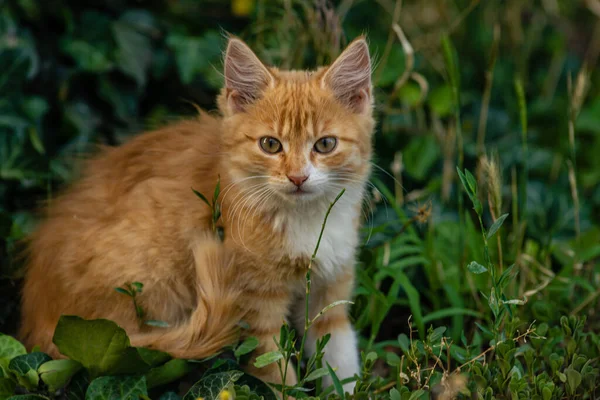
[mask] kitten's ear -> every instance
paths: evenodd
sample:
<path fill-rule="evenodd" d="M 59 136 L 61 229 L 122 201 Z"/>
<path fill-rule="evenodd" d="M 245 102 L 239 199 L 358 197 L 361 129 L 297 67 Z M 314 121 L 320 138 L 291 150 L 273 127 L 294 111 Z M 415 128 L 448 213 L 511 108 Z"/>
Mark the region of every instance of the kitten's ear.
<path fill-rule="evenodd" d="M 372 104 L 371 67 L 371 63 L 368 46 L 364 37 L 360 37 L 352 42 L 342 53 L 328 69 L 322 79 L 323 86 L 329 88 L 340 101 L 357 113 L 363 113 L 369 110 Z"/>
<path fill-rule="evenodd" d="M 247 45 L 242 41 L 236 38 L 231 38 L 228 43 L 224 63 L 225 91 L 228 106 L 233 113 L 244 111 L 245 107 L 261 97 L 263 91 L 268 87 L 274 84 L 274 79 L 272 75 L 264 65 Z"/>

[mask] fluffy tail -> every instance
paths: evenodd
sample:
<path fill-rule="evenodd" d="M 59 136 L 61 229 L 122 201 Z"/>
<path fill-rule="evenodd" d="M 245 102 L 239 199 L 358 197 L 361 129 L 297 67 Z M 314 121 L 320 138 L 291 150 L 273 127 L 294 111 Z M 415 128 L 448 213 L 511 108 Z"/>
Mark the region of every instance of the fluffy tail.
<path fill-rule="evenodd" d="M 223 348 L 236 342 L 239 336 L 239 322 L 243 316 L 236 303 L 240 294 L 234 279 L 232 258 L 226 255 L 222 244 L 215 239 L 206 237 L 198 240 L 193 247 L 196 275 L 197 306 L 186 322 L 176 327 L 164 329 L 155 329 L 151 332 L 134 334 L 130 338 L 133 346 L 150 348 L 165 352 L 176 358 L 193 359 L 201 359 L 214 355 Z"/>

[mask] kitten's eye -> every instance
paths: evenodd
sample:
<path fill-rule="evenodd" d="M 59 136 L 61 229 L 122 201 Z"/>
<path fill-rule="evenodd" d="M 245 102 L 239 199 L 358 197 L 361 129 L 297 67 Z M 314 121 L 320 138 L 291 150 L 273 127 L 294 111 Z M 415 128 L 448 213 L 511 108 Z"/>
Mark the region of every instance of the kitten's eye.
<path fill-rule="evenodd" d="M 273 154 L 278 153 L 283 150 L 282 149 L 282 145 L 280 141 L 272 137 L 263 137 L 259 139 L 259 144 L 262 150 L 266 152 L 266 153 Z"/>
<path fill-rule="evenodd" d="M 314 150 L 319 153 L 329 153 L 334 150 L 337 144 L 337 139 L 334 137 L 323 137 L 316 142 L 314 146 Z"/>

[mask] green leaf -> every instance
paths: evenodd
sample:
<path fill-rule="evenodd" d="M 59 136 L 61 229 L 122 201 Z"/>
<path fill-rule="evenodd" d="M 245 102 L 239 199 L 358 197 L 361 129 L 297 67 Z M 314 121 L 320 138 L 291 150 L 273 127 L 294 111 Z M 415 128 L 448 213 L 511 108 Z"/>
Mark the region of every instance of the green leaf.
<path fill-rule="evenodd" d="M 387 364 L 392 366 L 396 366 L 400 365 L 401 361 L 400 357 L 395 353 L 391 352 L 387 352 L 386 354 L 386 358 Z"/>
<path fill-rule="evenodd" d="M 36 389 L 39 383 L 39 376 L 36 370 L 44 363 L 51 360 L 50 356 L 44 353 L 38 352 L 27 354 L 14 357 L 9 364 L 8 369 L 16 375 L 20 384 L 26 387 L 27 389 L 32 390 Z"/>
<path fill-rule="evenodd" d="M 181 397 L 174 392 L 167 392 L 163 394 L 162 394 L 160 398 L 157 400 L 181 400 Z"/>
<path fill-rule="evenodd" d="M 65 359 L 60 360 L 54 360 L 46 362 L 39 367 L 37 371 L 43 381 L 49 388 L 53 392 L 65 386 L 68 382 L 78 371 L 82 369 L 82 365 L 76 361 Z"/>
<path fill-rule="evenodd" d="M 104 52 L 91 44 L 80 40 L 63 40 L 61 43 L 62 50 L 73 58 L 76 62 L 81 70 L 93 73 L 103 73 L 113 69 L 113 64 L 106 56 Z"/>
<path fill-rule="evenodd" d="M 318 368 L 310 373 L 304 380 L 306 382 L 314 381 L 315 380 L 323 377 L 329 374 L 329 372 L 327 368 Z"/>
<path fill-rule="evenodd" d="M 410 141 L 402 153 L 403 157 L 403 162 L 407 172 L 412 177 L 420 181 L 422 181 L 428 177 L 432 168 L 439 159 L 441 154 L 440 147 L 434 135 L 422 135 L 424 136 L 419 136 Z"/>
<path fill-rule="evenodd" d="M 192 190 L 197 197 L 198 197 L 208 205 L 208 206 L 212 208 L 212 206 L 211 204 L 205 196 L 201 193 L 197 191 L 192 188 Z"/>
<path fill-rule="evenodd" d="M 400 347 L 405 354 L 408 354 L 410 343 L 408 336 L 405 334 L 403 333 L 398 336 L 398 342 Z"/>
<path fill-rule="evenodd" d="M 475 261 L 472 261 L 472 262 L 468 264 L 467 269 L 471 272 L 475 274 L 481 274 L 488 271 L 488 269 L 484 266 L 480 264 Z"/>
<path fill-rule="evenodd" d="M 411 81 L 403 85 L 398 92 L 398 96 L 401 101 L 405 104 L 411 107 L 417 106 L 422 97 L 422 93 L 421 89 L 419 85 Z"/>
<path fill-rule="evenodd" d="M 204 377 L 193 386 L 186 394 L 182 400 L 195 400 L 202 397 L 205 400 L 217 400 L 219 395 L 222 391 L 230 386 L 244 375 L 244 373 L 240 371 L 228 371 L 208 375 Z"/>
<path fill-rule="evenodd" d="M 171 357 L 169 354 L 156 350 L 144 348 L 136 348 L 138 353 L 145 363 L 152 367 L 162 364 L 171 359 Z"/>
<path fill-rule="evenodd" d="M 148 37 L 142 33 L 131 22 L 121 19 L 118 21 L 114 22 L 112 27 L 115 40 L 117 44 L 116 60 L 118 68 L 126 74 L 134 78 L 139 88 L 146 85 L 146 75 L 152 59 L 152 50 L 151 43 Z M 148 13 L 139 10 L 128 13 Z"/>
<path fill-rule="evenodd" d="M 517 78 L 514 82 L 515 90 L 517 96 L 520 115 L 521 128 L 523 137 L 526 138 L 527 132 L 527 106 L 524 89 L 521 80 Z"/>
<path fill-rule="evenodd" d="M 501 216 L 493 223 L 488 232 L 486 238 L 489 239 L 495 234 L 502 225 L 505 219 L 507 218 L 509 214 L 507 213 Z"/>
<path fill-rule="evenodd" d="M 465 169 L 465 174 L 467 182 L 472 193 L 475 195 L 477 194 L 477 184 L 476 180 L 472 174 L 468 169 Z"/>
<path fill-rule="evenodd" d="M 25 394 L 23 395 L 19 395 L 8 397 L 7 400 L 49 400 L 49 397 L 43 396 L 44 395 L 32 394 Z"/>
<path fill-rule="evenodd" d="M 170 383 L 183 377 L 192 369 L 188 361 L 181 359 L 173 359 L 161 366 L 151 369 L 146 375 L 147 386 L 151 389 L 158 386 Z"/>
<path fill-rule="evenodd" d="M 94 379 L 91 383 L 86 393 L 85 400 L 138 400 L 141 395 L 148 395 L 147 391 L 146 380 L 144 376 L 139 377 L 131 376 L 105 376 Z"/>
<path fill-rule="evenodd" d="M 45 149 L 43 144 L 40 138 L 37 130 L 35 127 L 31 126 L 28 130 L 30 140 L 35 150 L 40 154 L 45 154 Z"/>
<path fill-rule="evenodd" d="M 14 391 L 17 383 L 10 379 L 6 378 L 0 378 L 0 400 L 2 400 L 6 399 L 10 397 L 14 394 Z"/>
<path fill-rule="evenodd" d="M 438 116 L 443 117 L 450 115 L 453 106 L 452 91 L 451 87 L 448 85 L 444 85 L 433 88 L 428 97 L 428 103 L 431 108 Z"/>
<path fill-rule="evenodd" d="M 400 393 L 396 388 L 392 388 L 389 393 L 390 397 L 390 400 L 401 400 L 401 397 Z"/>
<path fill-rule="evenodd" d="M 499 300 L 497 297 L 495 289 L 492 286 L 490 295 L 488 299 L 488 304 L 493 313 L 495 317 L 497 317 L 500 311 Z"/>
<path fill-rule="evenodd" d="M 273 363 L 283 359 L 283 354 L 279 351 L 272 351 L 261 355 L 257 357 L 255 363 L 254 361 L 254 366 L 258 368 L 262 368 Z"/>
<path fill-rule="evenodd" d="M 131 282 L 131 287 L 138 293 L 142 293 L 144 285 L 140 282 L 133 282 L 132 284 Z"/>
<path fill-rule="evenodd" d="M 17 356 L 27 354 L 26 347 L 13 337 L 6 335 L 0 334 L 0 359 L 4 358 L 9 360 Z"/>
<path fill-rule="evenodd" d="M 57 325 L 53 339 L 60 352 L 73 360 L 80 362 L 89 372 L 92 377 L 107 374 L 134 373 L 145 372 L 149 367 L 141 357 L 136 349 L 130 346 L 130 342 L 125 331 L 113 322 L 104 319 L 92 320 L 87 320 L 74 316 L 62 316 Z"/>
<path fill-rule="evenodd" d="M 202 74 L 205 79 L 214 73 L 213 65 L 220 61 L 221 53 L 221 45 L 222 39 L 218 32 L 212 31 L 208 31 L 203 37 L 192 37 L 179 34 L 172 34 L 168 36 L 166 41 L 168 46 L 174 51 L 177 68 L 182 82 L 189 85 L 198 75 Z M 220 82 L 208 82 L 214 84 Z"/>
<path fill-rule="evenodd" d="M 235 349 L 234 354 L 236 358 L 238 358 L 243 355 L 247 354 L 251 352 L 258 347 L 259 343 L 258 339 L 254 336 L 250 336 L 245 339 L 243 343 L 242 343 Z"/>
<path fill-rule="evenodd" d="M 332 368 L 328 362 L 326 362 L 327 368 L 330 375 L 332 379 L 333 384 L 337 393 L 340 397 L 341 398 L 345 398 L 344 393 L 343 387 L 340 381 L 335 372 Z"/>
<path fill-rule="evenodd" d="M 66 400 L 82 400 L 85 398 L 85 394 L 90 383 L 90 379 L 88 373 L 83 368 L 81 371 L 74 375 L 67 387 L 65 391 L 66 396 Z"/>
<path fill-rule="evenodd" d="M 120 287 L 116 287 L 118 288 L 114 288 L 115 291 L 122 294 L 132 297 L 133 296 L 132 293 L 125 289 Z"/>
<path fill-rule="evenodd" d="M 158 320 L 148 320 L 143 323 L 146 325 L 156 327 L 165 328 L 170 327 L 170 324 L 164 321 Z"/>
<path fill-rule="evenodd" d="M 409 398 L 409 400 L 414 400 L 419 399 L 423 397 L 425 397 L 426 393 L 424 390 L 420 389 L 415 391 L 414 391 Z"/>
<path fill-rule="evenodd" d="M 217 185 L 216 183 L 215 189 L 213 195 L 213 204 L 217 204 L 217 200 L 220 193 L 220 175 L 217 180 Z"/>
<path fill-rule="evenodd" d="M 473 194 L 469 185 L 467 181 L 467 179 L 463 172 L 462 173 L 458 167 L 456 167 L 456 169 L 463 187 L 468 195 L 471 199 Z"/>
<path fill-rule="evenodd" d="M 505 287 L 508 282 L 508 281 L 510 274 L 515 267 L 516 264 L 513 264 L 510 266 L 505 270 L 503 272 L 500 277 L 498 281 L 498 287 L 503 288 Z"/>
<path fill-rule="evenodd" d="M 572 368 L 570 367 L 565 370 L 565 374 L 567 379 L 567 388 L 570 395 L 574 395 L 576 392 L 582 381 L 582 377 L 580 373 Z"/>
<path fill-rule="evenodd" d="M 277 398 L 270 387 L 265 383 L 251 375 L 247 374 L 244 374 L 236 381 L 236 385 L 242 386 L 246 385 L 256 394 L 263 397 L 263 400 L 277 400 Z M 204 378 L 210 374 L 233 371 L 241 371 L 241 367 L 234 361 L 229 359 L 221 359 L 216 361 L 213 365 L 204 375 Z"/>
<path fill-rule="evenodd" d="M 396 279 L 404 289 L 408 298 L 410 309 L 415 322 L 418 329 L 421 337 L 424 337 L 425 333 L 425 326 L 423 322 L 421 307 L 420 295 L 418 290 L 414 287 L 407 276 L 401 272 L 396 273 Z"/>

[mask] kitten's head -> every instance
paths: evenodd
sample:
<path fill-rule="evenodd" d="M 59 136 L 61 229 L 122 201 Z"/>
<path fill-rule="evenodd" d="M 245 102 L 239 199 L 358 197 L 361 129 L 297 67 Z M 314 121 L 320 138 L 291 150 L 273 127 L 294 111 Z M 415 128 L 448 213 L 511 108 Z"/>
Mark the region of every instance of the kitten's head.
<path fill-rule="evenodd" d="M 361 37 L 351 43 L 331 66 L 312 71 L 284 71 L 265 66 L 245 43 L 235 38 L 230 39 L 225 56 L 224 71 L 225 85 L 219 98 L 219 107 L 224 117 L 224 149 L 232 180 L 250 195 L 284 204 L 296 205 L 326 198 L 329 202 L 343 188 L 361 195 L 370 170 L 371 138 L 374 127 L 372 112 L 371 62 L 366 41 Z"/>

